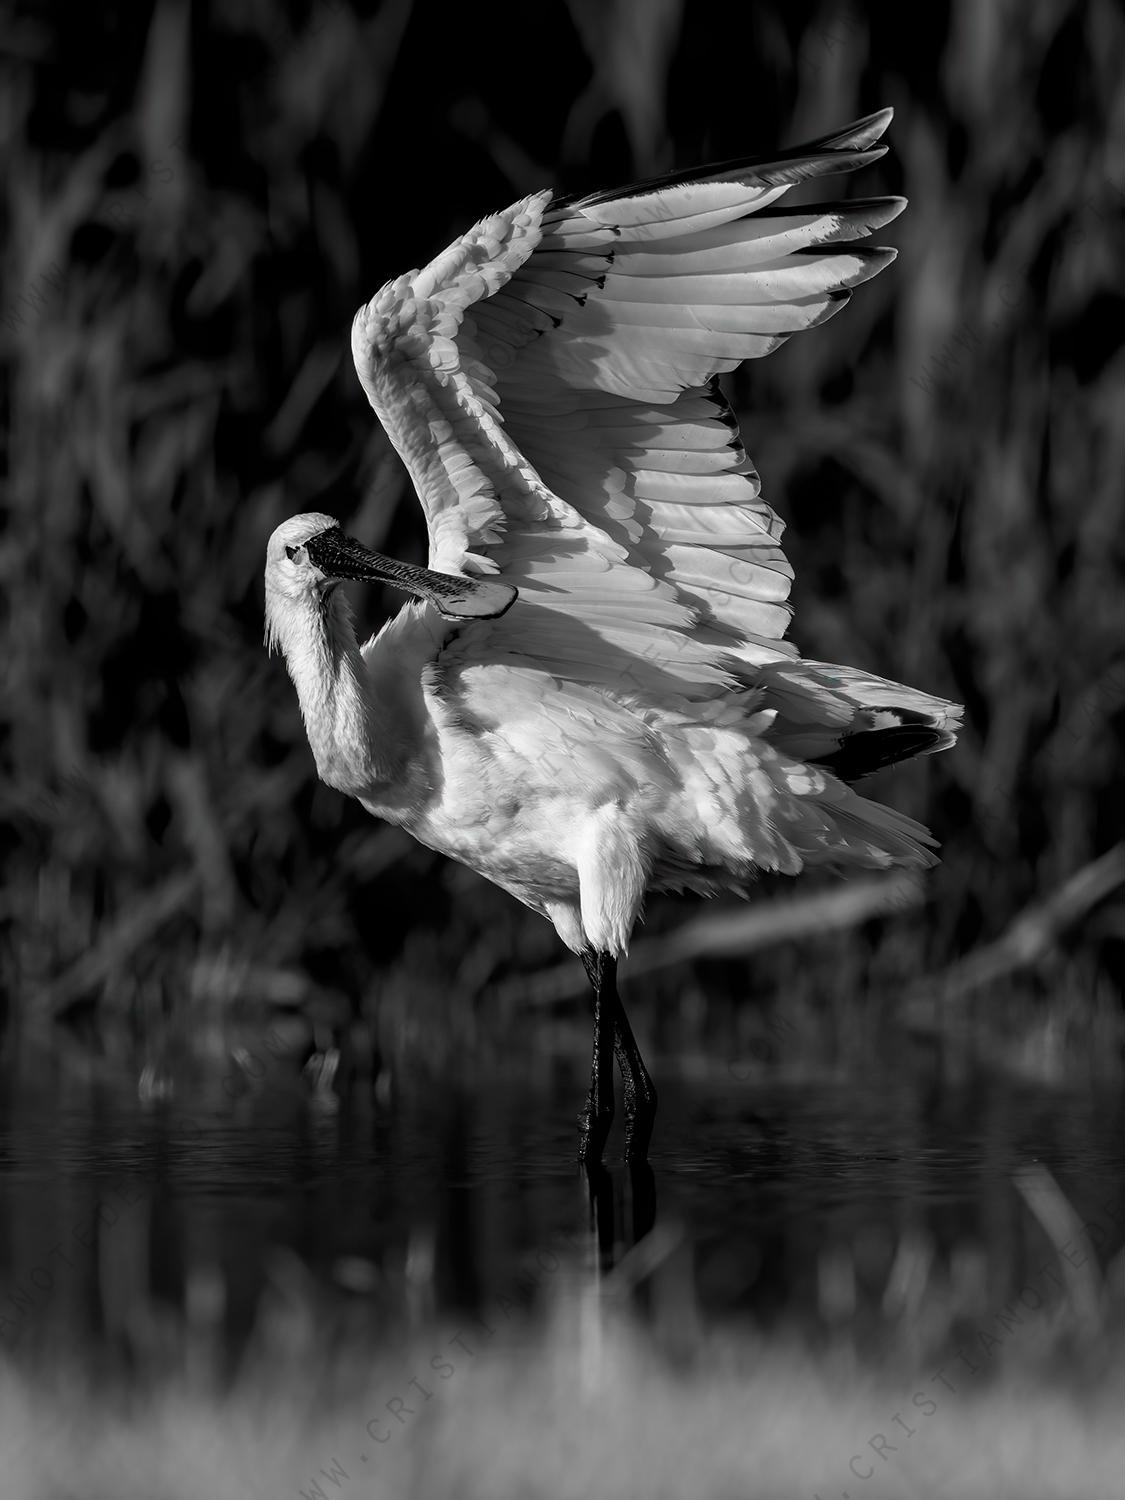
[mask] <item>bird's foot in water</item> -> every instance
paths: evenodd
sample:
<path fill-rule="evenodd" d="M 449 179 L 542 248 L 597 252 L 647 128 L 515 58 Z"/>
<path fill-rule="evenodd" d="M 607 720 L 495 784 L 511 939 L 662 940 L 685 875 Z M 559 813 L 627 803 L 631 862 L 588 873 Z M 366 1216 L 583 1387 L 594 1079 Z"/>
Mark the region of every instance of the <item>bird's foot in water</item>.
<path fill-rule="evenodd" d="M 657 1092 L 637 1052 L 634 1061 L 627 1061 L 622 1069 L 625 1074 L 625 1136 L 624 1161 L 630 1166 L 646 1163 L 657 1110 Z"/>
<path fill-rule="evenodd" d="M 649 1146 L 655 1122 L 656 1106 L 655 1089 L 651 1095 L 628 1112 L 625 1125 L 624 1162 L 630 1166 L 647 1164 Z M 593 1163 L 601 1160 L 614 1119 L 613 1109 L 599 1116 L 590 1098 L 578 1118 L 579 1132 L 579 1161 Z"/>
<path fill-rule="evenodd" d="M 626 1128 L 624 1154 L 624 1162 L 630 1166 L 647 1164 L 648 1152 L 654 1120 L 650 1118 L 628 1122 Z"/>
<path fill-rule="evenodd" d="M 614 1116 L 612 1101 L 608 1110 L 597 1111 L 593 1098 L 588 1096 L 584 1109 L 578 1118 L 579 1132 L 578 1161 L 593 1165 L 601 1160 L 613 1122 Z"/>

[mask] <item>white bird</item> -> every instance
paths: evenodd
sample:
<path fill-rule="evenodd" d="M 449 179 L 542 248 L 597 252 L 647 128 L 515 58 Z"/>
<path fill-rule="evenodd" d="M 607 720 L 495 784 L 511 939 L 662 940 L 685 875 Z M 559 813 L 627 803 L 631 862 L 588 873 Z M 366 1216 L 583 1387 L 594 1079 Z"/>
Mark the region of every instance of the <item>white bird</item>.
<path fill-rule="evenodd" d="M 779 545 L 783 524 L 765 501 L 716 377 L 834 315 L 896 252 L 853 244 L 900 213 L 902 198 L 775 207 L 790 185 L 876 161 L 890 109 L 800 148 L 768 158 L 731 162 L 573 199 L 539 191 L 477 224 L 428 265 L 387 283 L 355 317 L 351 344 L 362 387 L 411 475 L 429 525 L 429 568 L 407 565 L 368 551 L 326 514 L 294 516 L 269 538 L 265 578 L 267 642 L 285 653 L 321 779 L 434 849 L 471 867 L 552 921 L 562 941 L 583 959 L 596 996 L 592 1079 L 581 1124 L 581 1156 L 598 1160 L 613 1117 L 613 1049 L 625 1084 L 627 1161 L 644 1161 L 657 1098 L 616 993 L 614 974 L 649 890 L 746 891 L 757 871 L 932 865 L 933 840 L 919 823 L 860 796 L 847 783 L 877 768 L 953 744 L 960 711 L 954 704 L 849 667 L 802 659 L 786 635 L 792 571 Z M 340 579 L 388 581 L 417 596 L 361 647 Z"/>

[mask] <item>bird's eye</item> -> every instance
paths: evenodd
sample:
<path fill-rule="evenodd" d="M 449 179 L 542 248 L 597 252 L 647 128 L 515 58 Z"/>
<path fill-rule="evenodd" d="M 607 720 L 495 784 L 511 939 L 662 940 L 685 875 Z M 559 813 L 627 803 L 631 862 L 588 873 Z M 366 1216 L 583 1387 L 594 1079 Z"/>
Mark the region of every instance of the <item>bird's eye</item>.
<path fill-rule="evenodd" d="M 295 559 L 300 551 L 300 547 L 296 547 L 287 545 L 285 548 L 286 557 L 291 561 Z"/>

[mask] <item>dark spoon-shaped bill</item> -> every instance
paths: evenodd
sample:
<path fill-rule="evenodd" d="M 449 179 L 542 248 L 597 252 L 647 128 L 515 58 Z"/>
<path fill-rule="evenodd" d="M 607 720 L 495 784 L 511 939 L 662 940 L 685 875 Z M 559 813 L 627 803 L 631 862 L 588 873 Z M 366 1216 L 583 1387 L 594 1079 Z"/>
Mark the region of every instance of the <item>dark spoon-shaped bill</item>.
<path fill-rule="evenodd" d="M 494 580 L 450 575 L 395 560 L 372 551 L 337 527 L 319 533 L 306 543 L 309 558 L 327 576 L 344 579 L 387 583 L 427 600 L 447 617 L 487 619 L 502 616 L 518 597 L 518 591 L 511 585 Z"/>

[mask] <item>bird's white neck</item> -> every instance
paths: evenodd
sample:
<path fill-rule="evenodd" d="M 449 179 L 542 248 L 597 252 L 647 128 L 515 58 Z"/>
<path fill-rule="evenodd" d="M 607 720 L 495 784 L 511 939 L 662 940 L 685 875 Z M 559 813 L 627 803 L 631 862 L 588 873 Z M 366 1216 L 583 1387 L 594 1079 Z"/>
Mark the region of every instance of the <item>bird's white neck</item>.
<path fill-rule="evenodd" d="M 326 598 L 305 598 L 279 623 L 278 638 L 296 688 L 308 736 L 321 780 L 344 793 L 381 803 L 404 781 L 420 737 L 418 675 L 409 681 L 411 663 L 401 663 L 405 670 L 395 673 L 373 672 L 358 648 L 351 609 L 340 588 L 334 588 Z"/>

